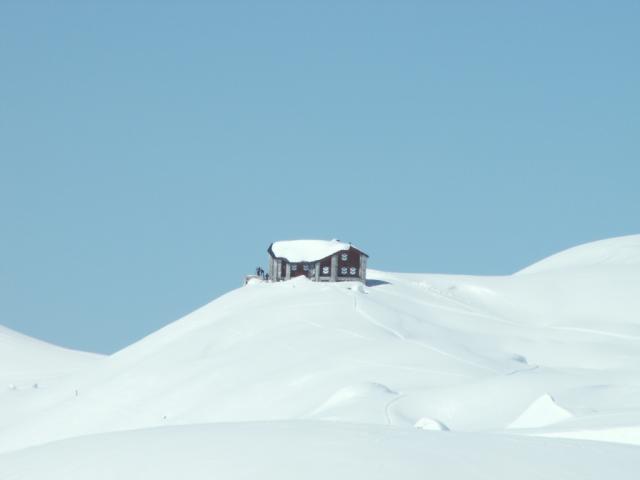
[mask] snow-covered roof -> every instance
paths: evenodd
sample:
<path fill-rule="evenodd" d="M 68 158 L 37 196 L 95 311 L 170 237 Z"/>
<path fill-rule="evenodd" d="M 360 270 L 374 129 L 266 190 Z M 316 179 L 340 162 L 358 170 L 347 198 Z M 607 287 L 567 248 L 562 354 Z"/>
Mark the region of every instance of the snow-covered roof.
<path fill-rule="evenodd" d="M 347 250 L 353 246 L 351 244 L 335 240 L 291 240 L 287 241 L 278 241 L 273 243 L 270 247 L 270 251 L 276 258 L 283 258 L 291 262 L 312 262 L 317 261 L 332 255 L 338 251 Z"/>

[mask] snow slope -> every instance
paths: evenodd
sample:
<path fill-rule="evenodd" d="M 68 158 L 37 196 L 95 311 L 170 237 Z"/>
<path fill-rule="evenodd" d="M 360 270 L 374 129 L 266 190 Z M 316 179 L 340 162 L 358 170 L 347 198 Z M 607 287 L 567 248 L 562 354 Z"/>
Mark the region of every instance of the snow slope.
<path fill-rule="evenodd" d="M 30 381 L 59 375 L 83 368 L 98 361 L 102 356 L 97 354 L 82 352 L 66 349 L 32 338 L 9 329 L 0 325 L 0 382 L 21 381 Z"/>
<path fill-rule="evenodd" d="M 490 277 L 368 272 L 369 283 L 314 283 L 302 278 L 276 284 L 254 283 L 233 291 L 83 371 L 68 375 L 46 388 L 29 394 L 36 399 L 13 411 L 0 425 L 0 464 L 13 466 L 9 478 L 36 478 L 39 471 L 28 475 L 25 458 L 35 458 L 40 465 L 53 465 L 54 458 L 77 447 L 111 452 L 113 442 L 126 444 L 149 438 L 149 456 L 198 457 L 194 464 L 210 465 L 199 442 L 218 442 L 245 426 L 220 422 L 259 422 L 246 424 L 259 437 L 279 428 L 291 429 L 291 442 L 327 427 L 329 437 L 381 435 L 380 446 L 354 449 L 354 459 L 377 458 L 387 451 L 399 462 L 420 469 L 440 464 L 428 451 L 446 459 L 458 447 L 475 460 L 472 446 L 488 445 L 509 455 L 489 455 L 476 466 L 487 471 L 486 477 L 458 476 L 467 474 L 462 465 L 449 478 L 495 478 L 489 465 L 505 456 L 516 458 L 525 466 L 557 456 L 539 478 L 603 478 L 597 475 L 553 476 L 552 472 L 603 472 L 594 450 L 615 464 L 637 467 L 628 457 L 640 458 L 640 447 L 559 440 L 553 436 L 640 444 L 640 235 L 606 240 L 568 250 L 510 276 Z M 66 458 L 78 473 L 107 461 L 98 455 Z M 422 448 L 426 457 L 409 460 L 403 456 L 405 449 Z M 162 446 L 173 433 L 186 436 L 182 446 Z M 278 462 L 293 461 L 274 452 L 272 472 L 279 472 Z M 399 432 L 408 445 L 396 446 L 393 432 Z M 343 478 L 378 478 L 364 473 Z M 332 458 L 341 459 L 338 446 Z M 141 429 L 135 432 L 99 434 Z M 72 438 L 91 434 L 84 440 Z"/>
<path fill-rule="evenodd" d="M 231 480 L 277 479 L 282 480 L 358 479 L 377 480 L 400 479 L 477 480 L 510 479 L 527 480 L 556 479 L 597 480 L 609 478 L 614 470 L 616 480 L 635 480 L 640 469 L 640 458 L 637 447 L 591 442 L 544 439 L 481 433 L 447 433 L 355 424 L 289 421 L 264 423 L 216 424 L 149 429 L 76 438 L 0 456 L 0 478 L 11 480 L 37 480 L 136 479 L 173 480 L 177 478 Z"/>
<path fill-rule="evenodd" d="M 602 240 L 573 247 L 544 259 L 522 270 L 518 274 L 538 273 L 548 271 L 607 267 L 638 268 L 640 264 L 640 234 Z"/>
<path fill-rule="evenodd" d="M 40 403 L 43 397 L 48 397 L 48 390 L 66 377 L 81 371 L 95 367 L 104 357 L 96 354 L 65 349 L 21 334 L 0 325 L 0 430 L 22 415 L 29 415 L 34 411 L 40 411 Z"/>

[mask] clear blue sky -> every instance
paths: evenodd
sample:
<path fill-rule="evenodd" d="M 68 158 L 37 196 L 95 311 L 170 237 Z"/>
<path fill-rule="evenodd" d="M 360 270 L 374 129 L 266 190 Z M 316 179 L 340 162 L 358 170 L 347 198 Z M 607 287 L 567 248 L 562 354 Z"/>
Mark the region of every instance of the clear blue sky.
<path fill-rule="evenodd" d="M 61 345 L 102 352 L 117 350 L 235 287 L 259 264 L 266 265 L 266 249 L 272 240 L 298 238 L 338 238 L 355 243 L 370 254 L 373 268 L 397 271 L 508 274 L 561 249 L 596 239 L 640 232 L 640 1 L 395 1 L 45 2 L 4 0 L 0 8 L 0 324 Z"/>

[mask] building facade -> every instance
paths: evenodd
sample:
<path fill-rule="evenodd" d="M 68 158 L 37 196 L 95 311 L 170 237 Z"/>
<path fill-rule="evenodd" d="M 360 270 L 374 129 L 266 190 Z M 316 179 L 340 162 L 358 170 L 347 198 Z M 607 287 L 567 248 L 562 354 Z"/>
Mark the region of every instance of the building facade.
<path fill-rule="evenodd" d="M 268 249 L 269 257 L 269 280 L 274 281 L 283 281 L 303 275 L 313 281 L 325 282 L 350 281 L 366 281 L 366 272 L 368 255 L 350 244 L 334 240 L 329 241 L 317 240 L 296 240 L 292 241 L 273 242 Z"/>

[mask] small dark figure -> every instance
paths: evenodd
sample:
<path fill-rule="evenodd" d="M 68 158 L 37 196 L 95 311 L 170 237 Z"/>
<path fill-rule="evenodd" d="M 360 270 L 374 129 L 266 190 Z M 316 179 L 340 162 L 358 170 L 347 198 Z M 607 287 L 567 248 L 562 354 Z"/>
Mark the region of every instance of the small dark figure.
<path fill-rule="evenodd" d="M 269 274 L 267 273 L 265 273 L 264 277 L 265 281 L 268 281 L 269 279 Z"/>

